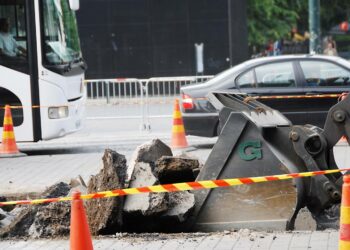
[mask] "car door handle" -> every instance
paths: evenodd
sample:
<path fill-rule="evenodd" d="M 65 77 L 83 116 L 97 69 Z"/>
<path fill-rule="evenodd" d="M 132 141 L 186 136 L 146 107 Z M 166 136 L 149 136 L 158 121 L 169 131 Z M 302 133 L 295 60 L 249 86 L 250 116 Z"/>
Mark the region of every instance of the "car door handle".
<path fill-rule="evenodd" d="M 317 95 L 321 93 L 322 92 L 307 92 L 304 94 L 309 95 Z"/>
<path fill-rule="evenodd" d="M 267 95 L 271 95 L 271 93 L 261 93 L 253 92 L 249 92 L 248 95 L 253 96 L 258 96 Z"/>

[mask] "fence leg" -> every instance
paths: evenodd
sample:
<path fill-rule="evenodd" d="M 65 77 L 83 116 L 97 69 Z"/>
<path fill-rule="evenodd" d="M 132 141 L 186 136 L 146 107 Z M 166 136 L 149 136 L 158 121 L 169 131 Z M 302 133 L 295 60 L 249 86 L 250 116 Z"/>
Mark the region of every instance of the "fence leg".
<path fill-rule="evenodd" d="M 110 102 L 110 82 L 105 82 L 106 92 L 106 99 L 108 105 Z"/>
<path fill-rule="evenodd" d="M 140 87 L 141 101 L 140 109 L 141 113 L 141 119 L 140 130 L 142 131 L 146 129 L 145 127 L 146 125 L 145 126 L 144 111 L 144 90 L 142 81 L 140 81 L 139 84 Z"/>
<path fill-rule="evenodd" d="M 147 80 L 146 84 L 145 89 L 146 87 L 146 112 L 147 110 L 146 117 L 147 121 L 146 122 L 146 128 L 150 133 L 151 131 L 151 127 L 149 117 L 149 99 L 148 86 L 149 82 Z"/>
<path fill-rule="evenodd" d="M 145 81 L 145 86 L 142 81 L 140 81 L 141 95 L 141 118 L 142 122 L 141 123 L 140 130 L 145 130 L 150 132 L 151 131 L 151 127 L 149 121 L 149 113 L 148 104 L 149 100 L 148 95 L 148 85 L 149 81 Z"/>

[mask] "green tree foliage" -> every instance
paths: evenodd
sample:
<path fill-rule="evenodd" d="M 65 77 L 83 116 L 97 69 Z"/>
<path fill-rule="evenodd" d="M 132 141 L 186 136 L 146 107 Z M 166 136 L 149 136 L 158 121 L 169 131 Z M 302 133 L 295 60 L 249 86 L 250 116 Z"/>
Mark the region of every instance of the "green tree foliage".
<path fill-rule="evenodd" d="M 287 36 L 290 32 L 292 26 L 296 25 L 298 18 L 297 12 L 290 9 L 289 1 L 283 0 L 248 0 L 248 7 L 247 11 L 248 19 L 248 29 L 249 35 L 248 40 L 250 45 L 261 45 L 265 44 L 270 40 L 275 40 Z"/>
<path fill-rule="evenodd" d="M 308 0 L 248 0 L 248 10 L 247 8 L 249 37 L 248 40 L 250 45 L 264 45 L 269 41 L 288 37 L 292 28 L 297 27 L 300 32 L 308 30 Z M 320 0 L 321 14 L 321 30 L 323 34 L 326 34 L 329 29 L 343 21 L 349 20 L 350 10 L 350 0 Z"/>

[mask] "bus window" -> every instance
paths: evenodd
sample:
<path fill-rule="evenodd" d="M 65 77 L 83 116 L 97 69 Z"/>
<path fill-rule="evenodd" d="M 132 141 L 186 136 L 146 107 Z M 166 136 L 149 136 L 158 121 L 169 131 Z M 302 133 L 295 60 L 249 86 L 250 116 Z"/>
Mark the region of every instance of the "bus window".
<path fill-rule="evenodd" d="M 54 1 L 50 0 L 43 0 L 44 38 L 44 61 L 47 67 L 61 74 L 59 66 L 70 65 L 81 62 L 82 59 L 81 54 L 80 43 L 75 15 L 74 11 L 70 9 L 68 0 L 58 0 Z"/>
<path fill-rule="evenodd" d="M 25 4 L 24 0 L 14 0 L 10 1 L 6 0 L 0 0 L 0 65 L 19 71 L 26 73 L 28 73 L 29 69 L 28 65 L 27 50 L 26 20 L 26 16 Z"/>

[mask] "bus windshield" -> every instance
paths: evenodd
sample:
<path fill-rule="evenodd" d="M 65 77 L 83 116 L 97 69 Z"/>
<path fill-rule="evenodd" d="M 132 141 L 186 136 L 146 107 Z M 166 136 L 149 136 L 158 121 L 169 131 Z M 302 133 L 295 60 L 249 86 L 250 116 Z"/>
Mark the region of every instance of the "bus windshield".
<path fill-rule="evenodd" d="M 44 22 L 43 33 L 44 31 L 43 46 L 45 63 L 52 65 L 70 64 L 81 60 L 81 51 L 79 38 L 76 19 L 74 11 L 71 10 L 68 0 L 42 0 L 42 5 Z"/>

